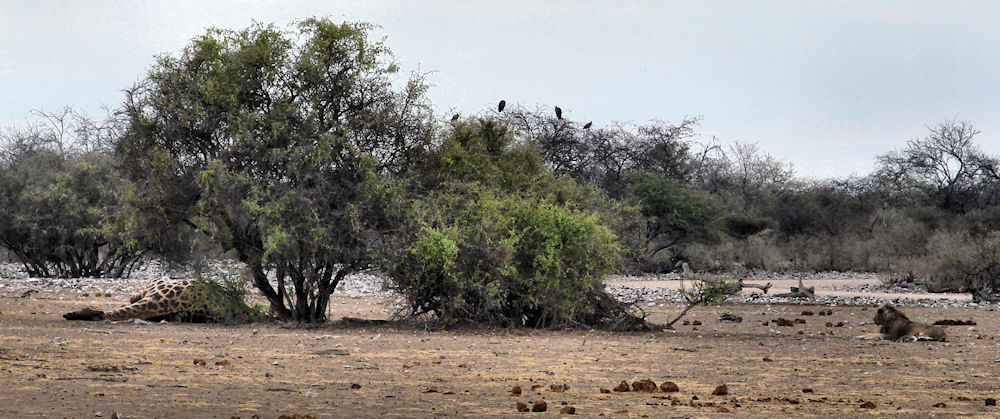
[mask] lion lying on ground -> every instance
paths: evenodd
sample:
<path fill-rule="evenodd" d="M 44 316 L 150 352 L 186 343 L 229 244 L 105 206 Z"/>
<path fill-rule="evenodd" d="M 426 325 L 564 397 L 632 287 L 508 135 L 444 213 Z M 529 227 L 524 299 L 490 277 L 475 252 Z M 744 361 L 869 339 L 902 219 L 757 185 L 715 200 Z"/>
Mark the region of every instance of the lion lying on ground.
<path fill-rule="evenodd" d="M 899 340 L 904 339 L 923 340 L 946 341 L 947 339 L 945 331 L 942 327 L 923 324 L 911 321 L 901 311 L 890 305 L 886 304 L 879 308 L 874 319 L 875 324 L 880 325 L 880 332 L 886 340 Z"/>

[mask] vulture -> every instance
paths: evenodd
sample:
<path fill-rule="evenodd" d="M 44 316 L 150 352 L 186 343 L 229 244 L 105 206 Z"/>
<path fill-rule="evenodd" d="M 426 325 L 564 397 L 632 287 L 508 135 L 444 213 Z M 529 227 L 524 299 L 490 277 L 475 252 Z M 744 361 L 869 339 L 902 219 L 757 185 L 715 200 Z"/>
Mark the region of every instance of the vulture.
<path fill-rule="evenodd" d="M 562 110 L 560 107 L 556 106 L 555 109 L 555 113 L 557 117 L 557 119 L 562 119 Z"/>
<path fill-rule="evenodd" d="M 505 100 L 501 100 L 498 105 L 498 112 L 502 112 L 504 110 L 506 103 L 506 101 Z"/>
<path fill-rule="evenodd" d="M 454 122 L 458 120 L 460 116 L 458 113 L 457 113 L 452 116 L 451 121 Z"/>
<path fill-rule="evenodd" d="M 592 120 L 591 122 L 586 123 L 583 128 L 583 129 L 587 129 L 591 128 L 592 124 Z"/>

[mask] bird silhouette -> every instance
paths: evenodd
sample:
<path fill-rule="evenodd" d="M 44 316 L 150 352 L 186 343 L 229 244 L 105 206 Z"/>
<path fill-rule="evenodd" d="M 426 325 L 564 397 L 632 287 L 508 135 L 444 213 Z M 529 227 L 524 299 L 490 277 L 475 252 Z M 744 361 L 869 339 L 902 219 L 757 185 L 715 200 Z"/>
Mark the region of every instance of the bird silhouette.
<path fill-rule="evenodd" d="M 556 106 L 555 109 L 555 113 L 557 117 L 557 119 L 562 119 L 562 110 L 560 107 Z"/>
<path fill-rule="evenodd" d="M 458 120 L 460 116 L 458 113 L 457 113 L 452 116 L 451 121 L 454 122 Z"/>
<path fill-rule="evenodd" d="M 591 122 L 586 123 L 583 128 L 586 129 L 587 129 L 591 128 L 592 124 L 592 120 Z"/>
<path fill-rule="evenodd" d="M 504 109 L 506 105 L 506 101 L 505 100 L 501 100 L 498 105 L 498 112 L 502 112 Z"/>

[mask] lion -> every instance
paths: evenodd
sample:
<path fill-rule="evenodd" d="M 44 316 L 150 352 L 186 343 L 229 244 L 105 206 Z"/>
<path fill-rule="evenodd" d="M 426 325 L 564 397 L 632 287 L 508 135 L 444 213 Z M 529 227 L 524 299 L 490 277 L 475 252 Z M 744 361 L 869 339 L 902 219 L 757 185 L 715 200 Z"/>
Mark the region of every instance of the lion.
<path fill-rule="evenodd" d="M 886 304 L 878 309 L 874 319 L 875 324 L 881 326 L 880 331 L 887 340 L 899 340 L 906 338 L 917 340 L 947 341 L 946 333 L 943 328 L 939 326 L 935 326 L 914 322 L 908 319 L 906 315 L 891 305 Z"/>

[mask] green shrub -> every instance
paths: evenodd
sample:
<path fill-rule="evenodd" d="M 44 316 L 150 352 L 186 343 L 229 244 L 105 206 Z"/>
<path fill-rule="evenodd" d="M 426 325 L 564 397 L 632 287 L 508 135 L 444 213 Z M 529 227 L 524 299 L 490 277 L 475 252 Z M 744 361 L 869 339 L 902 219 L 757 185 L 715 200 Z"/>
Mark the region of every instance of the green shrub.
<path fill-rule="evenodd" d="M 700 273 L 693 274 L 693 286 L 689 289 L 681 288 L 680 293 L 685 299 L 694 304 L 720 304 L 730 297 L 740 293 L 741 288 L 737 283 L 730 278 Z"/>
<path fill-rule="evenodd" d="M 444 228 L 425 227 L 405 251 L 390 273 L 391 285 L 406 298 L 412 314 L 432 313 L 447 325 L 467 321 L 505 326 L 556 327 L 577 324 L 597 324 L 609 315 L 601 309 L 608 304 L 604 299 L 603 277 L 616 266 L 620 248 L 616 237 L 593 216 L 561 206 L 508 197 L 494 197 L 484 194 L 476 200 L 454 209 L 454 218 L 446 221 Z"/>
<path fill-rule="evenodd" d="M 261 321 L 265 319 L 264 308 L 257 304 L 251 305 L 247 303 L 251 293 L 244 280 L 233 277 L 227 277 L 217 278 L 198 276 L 188 289 L 190 312 L 183 314 L 191 318 L 182 318 L 181 321 L 201 320 L 212 322 L 231 324 Z"/>

